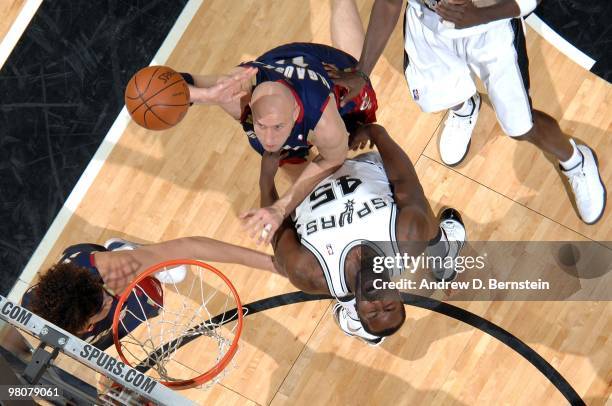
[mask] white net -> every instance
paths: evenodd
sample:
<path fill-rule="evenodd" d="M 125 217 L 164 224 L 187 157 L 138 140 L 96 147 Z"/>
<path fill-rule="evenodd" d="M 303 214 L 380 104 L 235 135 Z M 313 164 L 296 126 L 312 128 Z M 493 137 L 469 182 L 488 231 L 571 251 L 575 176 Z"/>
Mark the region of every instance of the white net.
<path fill-rule="evenodd" d="M 237 301 L 233 291 L 224 279 L 204 266 L 197 264 L 184 264 L 179 267 L 161 268 L 155 276 L 159 280 L 165 280 L 165 284 L 157 284 L 153 280 L 153 286 L 161 286 L 163 298 L 147 283 L 141 282 L 133 288 L 128 300 L 122 308 L 119 324 L 120 330 L 129 331 L 121 340 L 121 351 L 129 364 L 143 371 L 175 388 L 192 387 L 198 386 L 207 388 L 221 380 L 228 370 L 241 324 L 238 320 Z M 130 324 L 138 324 L 137 328 L 130 330 Z M 195 377 L 206 376 L 203 383 Z"/>

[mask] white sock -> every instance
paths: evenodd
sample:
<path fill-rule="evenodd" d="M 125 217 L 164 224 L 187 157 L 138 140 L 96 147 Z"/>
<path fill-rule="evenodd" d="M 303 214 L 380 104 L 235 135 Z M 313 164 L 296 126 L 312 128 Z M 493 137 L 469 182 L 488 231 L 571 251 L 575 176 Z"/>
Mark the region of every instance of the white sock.
<path fill-rule="evenodd" d="M 582 162 L 582 156 L 577 148 L 575 143 L 573 139 L 569 139 L 570 143 L 571 143 L 573 148 L 573 152 L 571 156 L 568 160 L 564 161 L 560 161 L 560 165 L 566 170 L 570 170 L 578 165 Z"/>
<path fill-rule="evenodd" d="M 470 98 L 463 103 L 463 105 L 456 110 L 452 110 L 456 115 L 463 116 L 470 116 L 473 111 L 474 104 L 473 99 L 471 96 Z"/>

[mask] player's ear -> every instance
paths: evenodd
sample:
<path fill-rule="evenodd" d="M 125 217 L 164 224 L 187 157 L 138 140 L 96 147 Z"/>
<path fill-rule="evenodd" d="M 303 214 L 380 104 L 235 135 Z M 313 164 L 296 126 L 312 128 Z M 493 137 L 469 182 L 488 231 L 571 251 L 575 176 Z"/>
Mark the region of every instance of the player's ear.
<path fill-rule="evenodd" d="M 299 116 L 300 112 L 300 108 L 298 104 L 296 103 L 294 103 L 294 106 L 292 114 L 292 118 L 293 122 L 295 122 Z"/>

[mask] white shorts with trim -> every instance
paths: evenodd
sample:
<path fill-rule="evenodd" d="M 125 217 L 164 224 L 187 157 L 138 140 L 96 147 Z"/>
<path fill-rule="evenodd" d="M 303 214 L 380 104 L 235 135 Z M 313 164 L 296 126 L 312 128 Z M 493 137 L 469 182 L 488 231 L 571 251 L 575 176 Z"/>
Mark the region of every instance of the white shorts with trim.
<path fill-rule="evenodd" d="M 528 95 L 528 85 L 524 81 L 519 64 L 515 41 L 515 33 L 509 20 L 491 27 L 487 32 L 456 38 L 450 38 L 433 31 L 423 22 L 435 18 L 439 20 L 437 14 L 427 8 L 410 3 L 406 10 L 405 21 L 405 75 L 413 98 L 424 112 L 434 112 L 444 110 L 462 103 L 476 93 L 476 87 L 470 73 L 479 77 L 484 84 L 503 131 L 510 136 L 519 136 L 528 132 L 533 126 L 531 107 Z"/>

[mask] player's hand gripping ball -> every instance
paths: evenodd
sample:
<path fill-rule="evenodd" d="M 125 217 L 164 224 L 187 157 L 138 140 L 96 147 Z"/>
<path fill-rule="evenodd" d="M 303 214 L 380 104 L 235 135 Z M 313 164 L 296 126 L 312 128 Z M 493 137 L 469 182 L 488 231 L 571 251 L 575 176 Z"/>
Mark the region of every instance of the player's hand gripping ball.
<path fill-rule="evenodd" d="M 187 84 L 181 75 L 169 67 L 161 66 L 149 66 L 138 71 L 129 81 L 125 91 L 125 104 L 129 113 L 133 120 L 143 127 L 152 130 L 162 130 L 170 128 L 179 123 L 186 114 L 190 104 L 190 92 Z"/>

